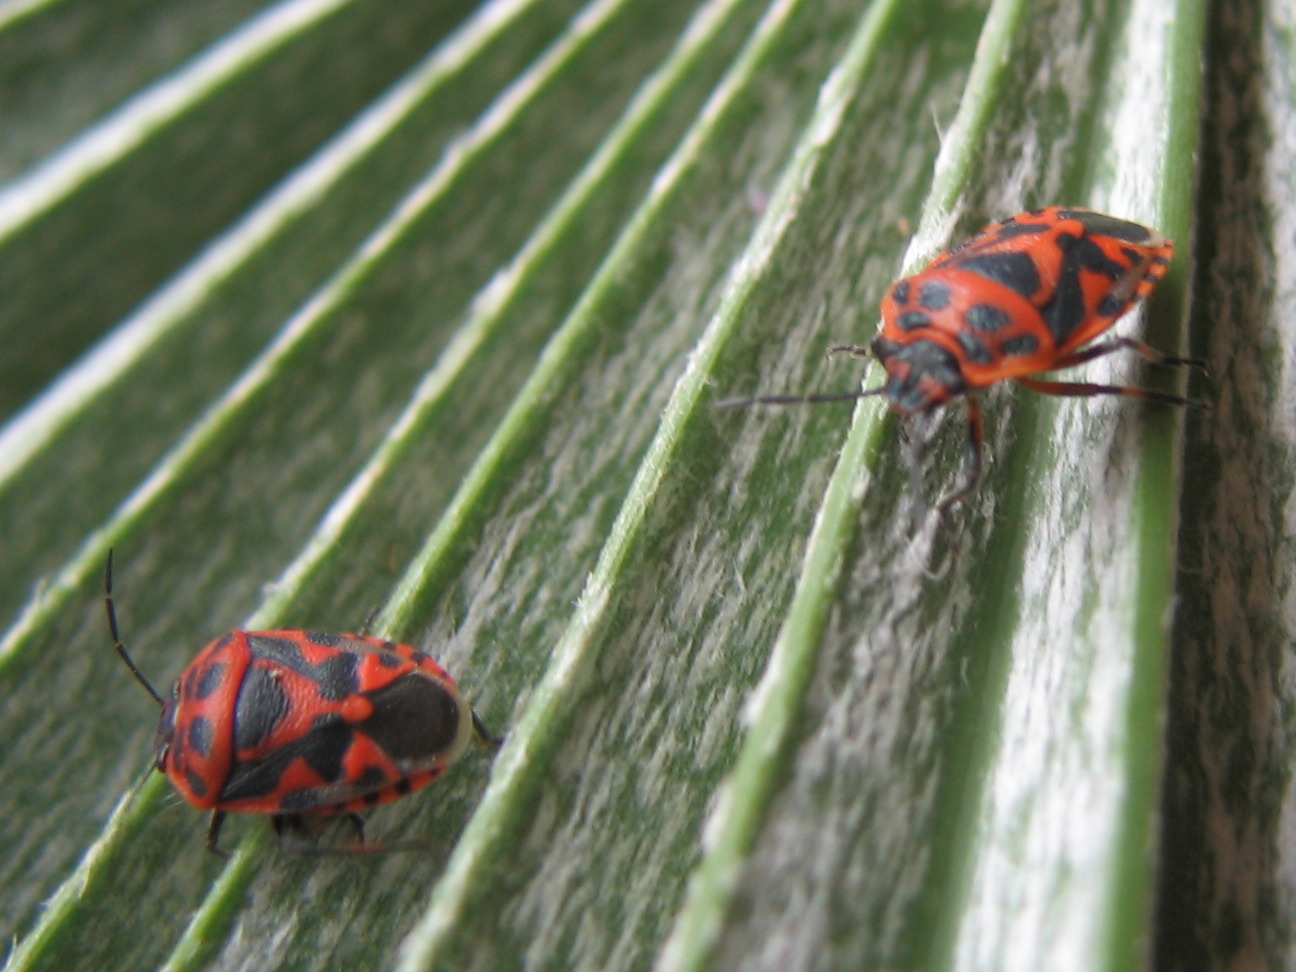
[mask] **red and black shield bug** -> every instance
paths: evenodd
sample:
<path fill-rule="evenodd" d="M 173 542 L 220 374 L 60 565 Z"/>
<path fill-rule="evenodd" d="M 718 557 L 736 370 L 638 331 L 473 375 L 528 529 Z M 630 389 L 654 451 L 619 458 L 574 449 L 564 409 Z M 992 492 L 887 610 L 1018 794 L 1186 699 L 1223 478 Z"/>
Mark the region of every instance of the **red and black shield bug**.
<path fill-rule="evenodd" d="M 216 842 L 227 812 L 267 813 L 284 846 L 305 852 L 404 850 L 421 844 L 365 845 L 360 811 L 385 803 L 432 783 L 464 749 L 473 733 L 491 746 L 499 745 L 461 694 L 452 677 L 429 656 L 411 647 L 364 634 L 325 634 L 296 629 L 228 632 L 202 649 L 163 698 L 137 668 L 120 639 L 112 588 L 112 554 L 110 550 L 105 574 L 105 607 L 114 647 L 133 675 L 162 707 L 154 748 L 154 765 L 193 806 L 212 811 L 206 841 L 209 850 L 224 857 Z M 304 831 L 307 818 L 345 814 L 356 830 L 357 843 L 328 849 L 286 842 L 285 831 Z"/>
<path fill-rule="evenodd" d="M 999 381 L 1010 378 L 1037 392 L 1062 396 L 1117 395 L 1180 406 L 1204 407 L 1199 401 L 1145 388 L 1046 380 L 1032 376 L 1085 363 L 1121 349 L 1130 349 L 1155 365 L 1205 366 L 1201 360 L 1170 356 L 1132 338 L 1114 337 L 1085 347 L 1143 299 L 1166 273 L 1174 252 L 1173 243 L 1154 230 L 1129 221 L 1078 208 L 1052 207 L 1016 215 L 993 225 L 934 259 L 922 272 L 894 283 L 882 302 L 883 329 L 870 346 L 836 345 L 829 352 L 876 357 L 886 370 L 886 382 L 878 388 L 836 394 L 763 396 L 722 402 L 723 407 L 851 400 L 882 394 L 902 417 L 933 410 L 962 395 L 967 400 L 968 434 L 961 482 L 938 505 L 942 513 L 974 490 L 981 475 L 983 427 L 976 393 Z"/>

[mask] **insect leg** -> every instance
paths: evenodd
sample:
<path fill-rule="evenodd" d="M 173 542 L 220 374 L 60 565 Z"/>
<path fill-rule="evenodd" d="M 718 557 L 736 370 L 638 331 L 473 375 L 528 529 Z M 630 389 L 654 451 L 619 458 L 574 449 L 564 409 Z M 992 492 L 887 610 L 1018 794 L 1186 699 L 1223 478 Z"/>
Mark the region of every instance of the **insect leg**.
<path fill-rule="evenodd" d="M 502 736 L 497 736 L 493 734 L 477 714 L 475 710 L 471 710 L 471 716 L 475 732 L 482 742 L 493 748 L 498 749 L 502 744 L 504 740 Z"/>
<path fill-rule="evenodd" d="M 272 822 L 281 850 L 302 857 L 350 856 L 361 855 L 380 855 L 410 851 L 426 851 L 430 846 L 420 841 L 409 841 L 386 844 L 367 843 L 365 839 L 363 820 L 357 813 L 345 813 L 346 818 L 355 830 L 355 841 L 348 843 L 321 845 L 305 840 L 302 835 L 310 833 L 305 820 L 299 815 L 288 814 L 272 816 Z"/>
<path fill-rule="evenodd" d="M 206 837 L 206 846 L 208 851 L 221 858 L 229 858 L 230 854 L 220 849 L 218 845 L 219 835 L 226 816 L 225 812 L 217 810 L 212 812 Z"/>
<path fill-rule="evenodd" d="M 345 815 L 354 829 L 357 843 L 361 845 L 365 844 L 364 822 L 360 815 L 354 812 L 351 812 Z"/>
<path fill-rule="evenodd" d="M 379 605 L 374 605 L 370 610 L 358 634 L 362 638 L 366 637 L 372 634 L 372 626 L 380 610 Z"/>
<path fill-rule="evenodd" d="M 1104 395 L 1115 395 L 1204 410 L 1207 406 L 1203 401 L 1154 390 L 1136 387 L 1086 383 L 1061 382 L 1022 377 L 1018 377 L 1017 381 L 1024 386 L 1038 392 L 1050 395 L 1072 397 L 1090 397 Z"/>
<path fill-rule="evenodd" d="M 1067 368 L 1102 357 L 1121 349 L 1133 350 L 1143 358 L 1156 366 L 1182 366 L 1193 367 L 1203 371 L 1208 370 L 1206 362 L 1202 359 L 1178 357 L 1166 354 L 1140 341 L 1125 337 L 1114 337 L 1109 340 L 1101 342 L 1062 358 L 1050 370 Z"/>
<path fill-rule="evenodd" d="M 937 508 L 940 515 L 944 516 L 953 505 L 966 497 L 975 490 L 981 476 L 984 434 L 982 416 L 979 404 L 975 398 L 969 396 L 966 400 L 968 423 L 968 433 L 965 445 L 964 462 L 960 485 L 941 499 Z"/>

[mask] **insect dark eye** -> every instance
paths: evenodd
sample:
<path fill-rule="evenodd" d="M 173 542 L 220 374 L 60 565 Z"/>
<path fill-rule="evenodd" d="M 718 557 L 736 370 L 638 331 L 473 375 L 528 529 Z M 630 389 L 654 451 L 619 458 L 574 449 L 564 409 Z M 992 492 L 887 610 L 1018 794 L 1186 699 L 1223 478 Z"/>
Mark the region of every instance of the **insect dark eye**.
<path fill-rule="evenodd" d="M 165 763 L 175 741 L 175 720 L 176 706 L 175 689 L 170 697 L 163 706 L 154 743 L 154 764 L 159 771 L 165 772 Z"/>
<path fill-rule="evenodd" d="M 871 350 L 875 358 L 883 362 L 897 353 L 900 349 L 900 345 L 895 342 L 879 337 L 872 342 L 871 346 Z"/>

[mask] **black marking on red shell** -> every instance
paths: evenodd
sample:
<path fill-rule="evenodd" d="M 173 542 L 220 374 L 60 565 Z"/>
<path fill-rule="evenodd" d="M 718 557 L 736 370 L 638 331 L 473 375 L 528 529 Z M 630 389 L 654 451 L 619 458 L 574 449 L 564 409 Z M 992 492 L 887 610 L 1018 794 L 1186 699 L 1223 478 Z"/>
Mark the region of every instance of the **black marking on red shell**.
<path fill-rule="evenodd" d="M 928 311 L 941 311 L 949 305 L 951 297 L 950 287 L 945 283 L 938 280 L 927 280 L 922 283 L 919 292 L 919 304 Z"/>
<path fill-rule="evenodd" d="M 205 666 L 193 665 L 184 676 L 183 696 L 188 699 L 201 700 L 209 698 L 220 689 L 226 676 L 227 666 L 222 662 L 218 661 Z"/>
<path fill-rule="evenodd" d="M 931 320 L 927 315 L 921 312 L 913 311 L 901 314 L 898 318 L 896 323 L 900 330 L 907 332 L 923 329 L 931 326 Z"/>
<path fill-rule="evenodd" d="M 302 755 L 307 765 L 323 779 L 335 783 L 344 781 L 343 763 L 347 752 L 353 743 L 355 734 L 352 728 L 337 714 L 329 714 L 318 718 L 303 741 Z"/>
<path fill-rule="evenodd" d="M 215 735 L 211 720 L 203 716 L 196 716 L 189 721 L 187 729 L 187 746 L 204 758 L 210 756 Z"/>
<path fill-rule="evenodd" d="M 1063 252 L 1058 281 L 1052 298 L 1041 307 L 1040 311 L 1050 332 L 1058 344 L 1063 344 L 1089 317 L 1081 275 L 1083 271 L 1097 273 L 1117 281 L 1128 272 L 1128 268 L 1108 258 L 1102 249 L 1093 240 L 1064 234 L 1058 234 L 1057 241 Z"/>
<path fill-rule="evenodd" d="M 1091 234 L 1109 237 L 1138 244 L 1146 244 L 1152 239 L 1152 232 L 1146 227 L 1136 223 L 1103 214 L 1082 210 L 1070 210 L 1064 209 L 1057 212 L 1060 219 L 1073 219 L 1082 223 Z"/>
<path fill-rule="evenodd" d="M 1128 266 L 1110 258 L 1104 249 L 1090 237 L 1075 237 L 1061 232 L 1057 238 L 1059 247 L 1065 253 L 1061 270 L 1063 275 L 1081 269 L 1102 275 L 1114 281 L 1119 281 L 1130 271 Z"/>
<path fill-rule="evenodd" d="M 254 657 L 263 658 L 300 673 L 316 683 L 320 696 L 331 701 L 338 701 L 356 693 L 360 687 L 357 669 L 361 658 L 356 652 L 341 649 L 317 665 L 309 663 L 303 655 L 299 644 L 289 639 L 270 637 L 258 634 L 249 636 L 249 644 Z"/>
<path fill-rule="evenodd" d="M 248 634 L 249 648 L 254 657 L 267 659 L 291 669 L 308 674 L 314 667 L 305 660 L 298 642 L 293 638 L 285 638 L 273 637 L 267 634 Z"/>
<path fill-rule="evenodd" d="M 384 667 L 391 668 L 399 667 L 405 663 L 406 659 L 393 652 L 390 651 L 377 654 L 380 665 Z M 426 656 L 422 656 L 421 653 L 413 652 L 413 659 L 416 663 Z"/>
<path fill-rule="evenodd" d="M 897 306 L 903 306 L 909 302 L 910 284 L 908 279 L 904 279 L 897 282 L 893 287 L 891 293 L 892 298 Z"/>
<path fill-rule="evenodd" d="M 345 652 L 327 660 L 316 669 L 316 680 L 322 697 L 336 701 L 349 697 L 357 692 L 360 686 L 358 671 L 360 656 L 350 652 Z"/>
<path fill-rule="evenodd" d="M 998 227 L 992 233 L 987 234 L 993 241 L 997 241 L 1031 235 L 1040 235 L 1051 231 L 1053 225 L 1046 223 L 1019 222 L 1016 218 L 1010 218 Z M 982 237 L 974 237 L 971 242 L 980 242 Z M 1030 215 L 1040 215 L 1040 211 Z"/>
<path fill-rule="evenodd" d="M 268 669 L 255 663 L 247 669 L 236 703 L 234 717 L 234 742 L 236 751 L 255 749 L 264 743 L 290 711 L 291 703 L 275 669 Z"/>
<path fill-rule="evenodd" d="M 987 345 L 979 338 L 968 331 L 961 331 L 957 336 L 958 342 L 970 361 L 979 365 L 987 365 L 992 363 L 994 359 L 993 355 Z"/>
<path fill-rule="evenodd" d="M 1113 294 L 1108 294 L 1102 298 L 1096 309 L 1097 315 L 1101 317 L 1110 317 L 1114 316 L 1121 311 L 1128 302 L 1120 298 Z"/>
<path fill-rule="evenodd" d="M 1007 357 L 1028 356 L 1036 353 L 1039 349 L 1039 341 L 1033 334 L 1022 334 L 1004 340 L 999 346 L 1001 354 Z"/>
<path fill-rule="evenodd" d="M 206 781 L 197 773 L 191 769 L 186 771 L 186 777 L 188 784 L 190 790 L 195 797 L 202 799 L 207 798 L 208 792 Z"/>
<path fill-rule="evenodd" d="M 389 756 L 398 761 L 421 761 L 449 749 L 458 736 L 462 722 L 458 699 L 437 680 L 419 674 L 411 673 L 381 688 L 365 693 L 374 706 L 372 716 L 354 727 L 372 738 Z"/>
<path fill-rule="evenodd" d="M 968 309 L 964 317 L 964 322 L 970 329 L 985 333 L 990 333 L 998 331 L 1009 325 L 1011 321 L 1010 315 L 1000 307 L 990 304 L 977 304 Z"/>
<path fill-rule="evenodd" d="M 340 635 L 321 632 L 308 631 L 304 633 L 307 640 L 319 646 L 333 648 L 353 640 Z"/>
<path fill-rule="evenodd" d="M 1004 286 L 1023 297 L 1029 299 L 1039 292 L 1042 285 L 1037 266 L 1028 253 L 1006 252 L 1004 253 L 972 254 L 953 261 L 951 265 Z"/>
<path fill-rule="evenodd" d="M 241 760 L 235 763 L 220 793 L 220 801 L 226 804 L 269 797 L 278 792 L 283 774 L 294 761 L 300 758 L 317 773 L 327 785 L 342 782 L 342 762 L 353 740 L 352 730 L 335 715 L 322 717 L 303 738 L 277 747 L 258 760 Z M 287 811 L 302 811 L 316 808 L 326 801 L 313 787 L 308 789 L 280 795 L 278 804 Z"/>
<path fill-rule="evenodd" d="M 979 233 L 960 242 L 951 248 L 939 259 L 946 260 L 965 251 L 996 244 L 1000 241 L 1026 235 L 1039 235 L 1051 231 L 1051 226 L 1046 224 L 1018 222 L 1016 218 L 1011 218 L 995 226 L 989 227 Z"/>
<path fill-rule="evenodd" d="M 1040 309 L 1047 327 L 1056 342 L 1060 344 L 1083 323 L 1087 316 L 1083 292 L 1076 278 L 1063 276 L 1059 281 L 1053 298 Z"/>

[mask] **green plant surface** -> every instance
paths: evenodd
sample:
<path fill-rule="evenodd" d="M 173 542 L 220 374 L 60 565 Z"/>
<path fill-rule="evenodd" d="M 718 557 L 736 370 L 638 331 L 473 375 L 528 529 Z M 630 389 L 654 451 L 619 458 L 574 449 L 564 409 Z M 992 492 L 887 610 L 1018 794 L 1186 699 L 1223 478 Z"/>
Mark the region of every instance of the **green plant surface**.
<path fill-rule="evenodd" d="M 1292 318 L 1289 120 L 1295 25 L 1280 4 L 1155 0 L 490 0 L 480 3 L 294 0 L 260 5 L 61 0 L 0 9 L 0 612 L 0 925 L 12 942 L 5 969 L 1184 969 L 1291 964 L 1288 719 L 1290 453 L 1284 324 Z M 373 628 L 434 654 L 506 743 L 497 754 L 475 745 L 436 785 L 368 815 L 371 841 L 425 840 L 429 850 L 357 857 L 291 855 L 256 817 L 230 818 L 223 861 L 204 852 L 203 821 L 149 765 L 154 707 L 110 650 L 101 595 L 109 547 L 122 631 L 141 670 L 164 689 L 208 639 L 231 627 Z M 1183 390 L 1212 403 L 1202 414 L 1113 399 L 1045 399 L 1005 384 L 984 395 L 988 467 L 979 491 L 942 520 L 933 504 L 959 473 L 962 405 L 902 429 L 884 404 L 717 410 L 718 400 L 763 391 L 843 391 L 879 373 L 823 354 L 834 342 L 868 343 L 887 283 L 993 219 L 1052 202 L 1083 205 L 1157 226 L 1179 244 L 1170 275 L 1119 331 L 1206 357 L 1210 375 L 1164 373 L 1119 356 L 1086 365 L 1085 377 Z"/>

